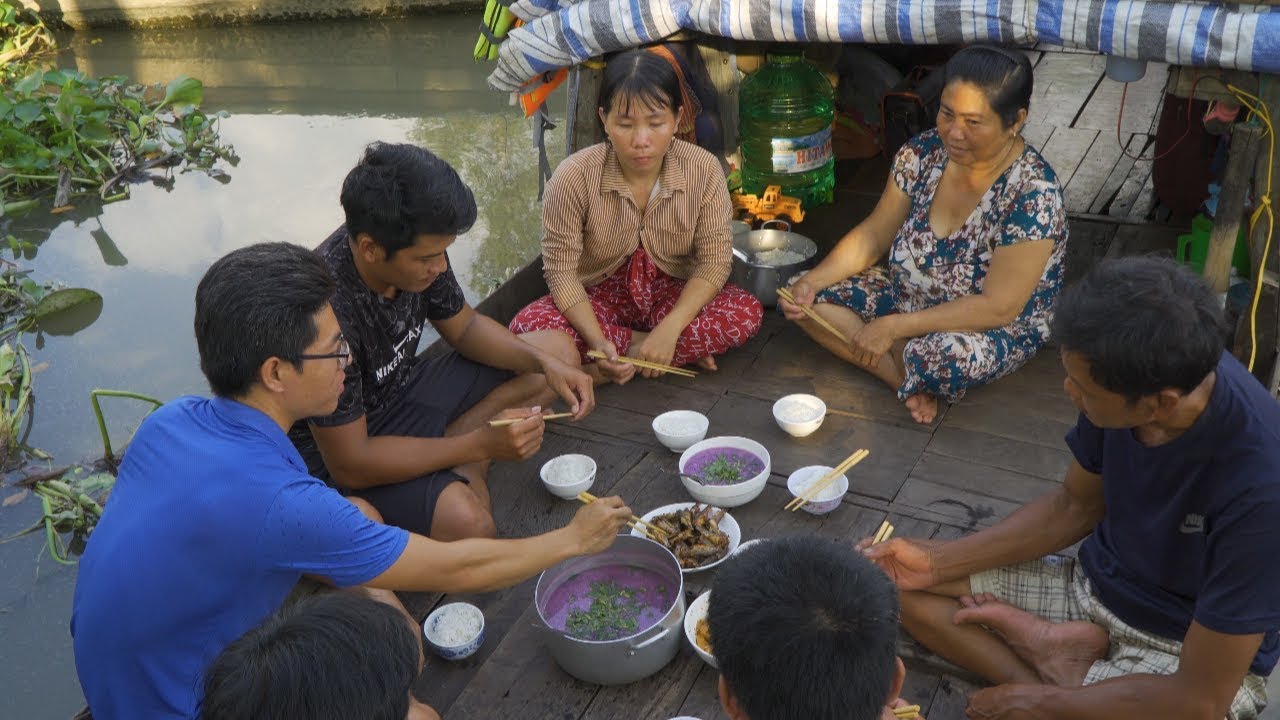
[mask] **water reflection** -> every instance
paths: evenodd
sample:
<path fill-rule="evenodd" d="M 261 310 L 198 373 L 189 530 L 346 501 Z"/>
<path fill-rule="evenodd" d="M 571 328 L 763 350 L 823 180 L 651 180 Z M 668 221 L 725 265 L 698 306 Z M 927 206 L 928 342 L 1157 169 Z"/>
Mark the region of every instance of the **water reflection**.
<path fill-rule="evenodd" d="M 66 38 L 62 63 L 96 75 L 122 73 L 146 83 L 166 82 L 184 71 L 206 82 L 206 110 L 231 110 L 221 129 L 242 159 L 225 184 L 199 173 L 177 175 L 171 187 L 136 185 L 129 200 L 99 208 L 87 203 L 64 215 L 33 214 L 16 221 L 9 231 L 38 246 L 30 264 L 37 278 L 98 290 L 105 300 L 94 323 L 72 336 L 50 336 L 34 359 L 46 367 L 37 377 L 36 421 L 29 441 L 68 463 L 102 452 L 88 399 L 93 387 L 129 389 L 164 399 L 207 390 L 198 368 L 191 328 L 194 288 L 209 263 L 226 252 L 255 242 L 281 240 L 314 247 L 342 220 L 338 197 L 341 181 L 369 141 L 417 142 L 446 158 L 472 187 L 481 209 L 476 227 L 458 240 L 450 255 L 473 304 L 537 254 L 541 207 L 536 203 L 537 165 L 529 123 L 503 97 L 484 88 L 488 66 L 470 61 L 478 18 L 473 15 L 374 22 L 352 22 L 153 32 L 112 31 Z M 73 573 L 52 568 L 48 559 L 37 572 L 38 535 L 0 547 L 0 572 L 10 579 L 0 597 L 0 666 L 22 670 L 0 676 L 5 717 L 66 717 L 80 705 L 66 631 Z M 118 446 L 148 409 L 140 404 L 111 403 L 105 409 Z M 0 536 L 31 523 L 39 512 L 31 500 L 0 510 Z M 548 146 L 563 148 L 561 137 L 551 135 Z M 562 113 L 563 98 L 552 98 L 552 109 Z"/>

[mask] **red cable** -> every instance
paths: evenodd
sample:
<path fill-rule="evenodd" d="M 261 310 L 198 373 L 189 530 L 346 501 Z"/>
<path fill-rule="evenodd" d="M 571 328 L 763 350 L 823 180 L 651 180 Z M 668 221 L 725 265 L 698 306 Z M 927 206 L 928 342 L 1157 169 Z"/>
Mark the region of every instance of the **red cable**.
<path fill-rule="evenodd" d="M 1128 82 L 1124 83 L 1119 108 L 1116 126 L 1116 139 L 1123 155 L 1135 160 L 1148 160 L 1153 161 L 1161 159 L 1167 156 L 1186 138 L 1189 133 L 1192 121 L 1191 110 L 1195 90 L 1202 77 L 1198 75 L 1198 69 L 1193 68 L 1193 82 L 1187 97 L 1186 110 L 1186 125 L 1183 133 L 1165 152 L 1150 158 L 1146 158 L 1130 154 L 1121 139 L 1121 130 L 1125 101 L 1127 94 Z"/>

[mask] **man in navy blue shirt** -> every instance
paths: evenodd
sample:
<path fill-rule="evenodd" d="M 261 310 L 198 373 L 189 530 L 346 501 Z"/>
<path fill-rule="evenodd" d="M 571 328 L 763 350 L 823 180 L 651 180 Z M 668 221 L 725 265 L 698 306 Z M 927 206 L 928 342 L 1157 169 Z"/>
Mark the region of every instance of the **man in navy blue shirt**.
<path fill-rule="evenodd" d="M 124 458 L 114 490 L 80 563 L 71 622 L 77 671 L 92 713 L 97 720 L 124 720 L 198 717 L 205 669 L 225 647 L 277 609 L 304 574 L 342 586 L 365 585 L 383 590 L 482 591 L 514 584 L 566 558 L 606 549 L 630 513 L 616 497 L 584 506 L 567 527 L 540 536 L 517 540 L 470 539 L 445 544 L 370 520 L 378 514 L 364 501 L 348 501 L 309 473 L 285 432 L 298 420 L 333 411 L 341 391 L 349 352 L 329 302 L 335 284 L 323 259 L 308 250 L 279 242 L 236 250 L 211 266 L 196 291 L 195 332 L 201 365 L 215 398 L 183 397 L 166 404 L 143 421 Z"/>
<path fill-rule="evenodd" d="M 1169 259 L 1131 258 L 1102 263 L 1061 297 L 1052 328 L 1066 372 L 1064 390 L 1082 414 L 1066 439 L 1074 457 L 1061 488 L 1028 504 L 992 528 L 949 542 L 903 539 L 861 548 L 899 584 L 904 628 L 932 650 L 996 684 L 969 698 L 969 718 L 1150 718 L 1243 719 L 1256 717 L 1266 702 L 1265 681 L 1280 656 L 1280 575 L 1275 572 L 1280 540 L 1280 406 L 1223 346 L 1226 329 L 1217 299 L 1200 279 Z M 1077 560 L 1049 555 L 1082 540 Z"/>

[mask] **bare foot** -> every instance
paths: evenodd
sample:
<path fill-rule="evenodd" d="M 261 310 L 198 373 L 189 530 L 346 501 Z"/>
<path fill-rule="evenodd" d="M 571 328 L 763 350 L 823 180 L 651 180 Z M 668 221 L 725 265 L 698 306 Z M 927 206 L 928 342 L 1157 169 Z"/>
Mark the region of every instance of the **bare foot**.
<path fill-rule="evenodd" d="M 697 360 L 695 365 L 704 370 L 713 372 L 718 370 L 718 367 L 713 356 L 708 355 Z"/>
<path fill-rule="evenodd" d="M 964 596 L 959 599 L 962 606 L 952 618 L 956 624 L 970 623 L 983 625 L 1002 638 L 1019 657 L 1036 671 L 1045 682 L 1062 687 L 1080 687 L 1093 662 L 1105 657 L 1109 646 L 1109 635 L 1103 627 L 1082 621 L 1052 623 L 995 598 L 988 593 L 972 597 Z"/>
<path fill-rule="evenodd" d="M 915 421 L 922 424 L 931 424 L 938 414 L 938 402 L 936 396 L 924 393 L 918 393 L 907 398 L 904 404 Z"/>
<path fill-rule="evenodd" d="M 410 705 L 406 720 L 441 720 L 440 715 L 431 707 L 422 703 L 410 695 Z"/>

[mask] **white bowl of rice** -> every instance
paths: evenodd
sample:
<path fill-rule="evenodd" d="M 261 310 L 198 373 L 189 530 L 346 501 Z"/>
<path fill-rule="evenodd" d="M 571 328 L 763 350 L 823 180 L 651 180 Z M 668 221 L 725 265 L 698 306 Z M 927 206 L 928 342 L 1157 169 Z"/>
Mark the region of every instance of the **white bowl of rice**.
<path fill-rule="evenodd" d="M 446 660 L 458 660 L 474 654 L 483 643 L 485 623 L 483 612 L 476 606 L 463 602 L 456 602 L 441 606 L 428 615 L 423 624 L 425 638 L 428 644 L 435 653 Z"/>
<path fill-rule="evenodd" d="M 659 442 L 673 452 L 682 452 L 694 444 L 704 439 L 709 429 L 709 419 L 701 413 L 688 410 L 674 410 L 657 415 L 652 422 L 652 428 Z"/>
<path fill-rule="evenodd" d="M 562 499 L 575 499 L 581 493 L 590 489 L 596 476 L 597 466 L 593 458 L 582 454 L 565 454 L 553 458 L 545 463 L 540 470 L 540 476 L 544 485 L 549 492 Z"/>
<path fill-rule="evenodd" d="M 823 423 L 827 410 L 825 402 L 815 395 L 805 394 L 791 394 L 783 397 L 776 401 L 772 410 L 774 418 L 781 429 L 794 437 L 805 437 L 816 431 Z"/>

